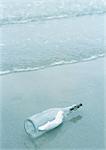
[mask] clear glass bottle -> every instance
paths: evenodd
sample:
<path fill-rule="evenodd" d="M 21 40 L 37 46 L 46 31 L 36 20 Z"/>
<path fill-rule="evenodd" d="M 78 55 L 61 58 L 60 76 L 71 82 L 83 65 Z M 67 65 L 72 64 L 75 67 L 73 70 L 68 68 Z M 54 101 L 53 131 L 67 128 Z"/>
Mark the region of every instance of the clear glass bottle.
<path fill-rule="evenodd" d="M 73 105 L 68 107 L 62 108 L 52 108 L 42 112 L 36 114 L 26 119 L 24 123 L 24 127 L 27 134 L 31 136 L 33 138 L 35 138 L 52 129 L 58 126 L 63 122 L 64 122 L 65 118 L 67 118 L 70 113 L 76 110 L 82 106 L 82 104 L 77 104 L 79 105 Z M 54 124 L 55 121 L 57 124 L 53 125 L 51 129 L 50 127 L 48 130 L 39 130 L 41 126 L 44 127 L 42 126 L 48 124 L 52 125 L 52 123 Z M 56 115 L 60 112 L 64 112 L 62 114 L 63 116 L 61 122 L 58 123 L 57 122 L 56 118 L 59 117 Z"/>

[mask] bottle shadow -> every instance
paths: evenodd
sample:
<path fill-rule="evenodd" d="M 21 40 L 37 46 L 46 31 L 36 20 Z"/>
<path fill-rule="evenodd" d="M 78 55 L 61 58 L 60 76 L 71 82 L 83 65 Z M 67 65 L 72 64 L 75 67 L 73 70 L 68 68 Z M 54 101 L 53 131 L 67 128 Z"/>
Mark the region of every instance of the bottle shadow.
<path fill-rule="evenodd" d="M 47 132 L 39 137 L 35 138 L 34 139 L 29 137 L 29 139 L 31 142 L 35 150 L 44 149 L 44 145 L 45 147 L 46 145 L 49 141 L 49 144 L 53 142 L 55 139 L 56 141 L 56 137 L 59 136 L 59 135 L 62 131 L 63 133 L 65 129 L 66 131 L 65 124 L 64 122 L 63 124 L 62 124 L 54 129 L 50 131 Z M 75 123 L 79 122 L 82 118 L 82 116 L 80 115 L 76 115 L 78 116 L 75 116 L 69 119 L 69 123 Z M 29 144 L 25 143 L 26 146 L 29 147 L 27 145 Z M 64 125 L 64 129 L 63 127 Z"/>
<path fill-rule="evenodd" d="M 73 123 L 76 123 L 83 118 L 81 117 L 83 116 L 79 115 L 75 117 L 74 117 L 71 119 L 69 120 Z"/>

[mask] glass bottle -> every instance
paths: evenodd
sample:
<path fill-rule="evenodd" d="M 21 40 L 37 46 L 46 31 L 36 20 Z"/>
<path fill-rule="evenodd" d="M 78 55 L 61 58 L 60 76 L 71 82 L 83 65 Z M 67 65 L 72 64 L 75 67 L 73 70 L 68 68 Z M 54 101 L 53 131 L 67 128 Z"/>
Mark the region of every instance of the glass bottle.
<path fill-rule="evenodd" d="M 82 104 L 78 104 L 77 106 L 76 104 L 68 107 L 60 108 L 52 108 L 36 114 L 26 119 L 24 123 L 24 127 L 27 134 L 31 136 L 32 138 L 36 138 L 37 137 L 54 128 L 58 126 L 65 121 L 65 117 L 66 119 L 70 113 L 74 111 L 75 111 L 82 106 Z"/>

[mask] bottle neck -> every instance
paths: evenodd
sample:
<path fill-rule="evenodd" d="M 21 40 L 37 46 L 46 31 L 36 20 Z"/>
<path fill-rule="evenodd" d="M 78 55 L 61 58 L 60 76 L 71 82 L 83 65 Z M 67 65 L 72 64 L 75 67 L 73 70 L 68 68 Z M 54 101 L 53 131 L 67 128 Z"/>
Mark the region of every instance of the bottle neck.
<path fill-rule="evenodd" d="M 77 110 L 78 109 L 83 105 L 81 103 L 77 105 L 75 104 L 71 106 L 63 108 L 63 111 L 66 113 L 64 114 L 68 114 L 72 112 Z"/>

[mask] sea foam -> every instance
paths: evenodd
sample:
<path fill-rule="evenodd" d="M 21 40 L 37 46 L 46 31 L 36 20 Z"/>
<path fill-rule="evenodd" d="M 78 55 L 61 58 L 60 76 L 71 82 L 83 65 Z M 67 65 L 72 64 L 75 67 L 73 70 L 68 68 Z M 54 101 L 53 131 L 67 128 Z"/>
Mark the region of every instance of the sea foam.
<path fill-rule="evenodd" d="M 63 65 L 72 64 L 85 61 L 89 61 L 102 57 L 104 57 L 104 54 L 98 54 L 100 55 L 93 56 L 86 58 L 84 58 L 81 60 L 80 61 L 76 60 L 67 61 L 63 60 L 59 61 L 55 61 L 55 62 L 48 65 L 36 67 L 30 68 L 32 67 L 22 68 L 15 68 L 12 70 L 10 70 L 0 71 L 0 75 L 3 75 L 12 73 L 25 72 L 32 71 L 36 71 L 51 67 L 59 66 Z"/>

